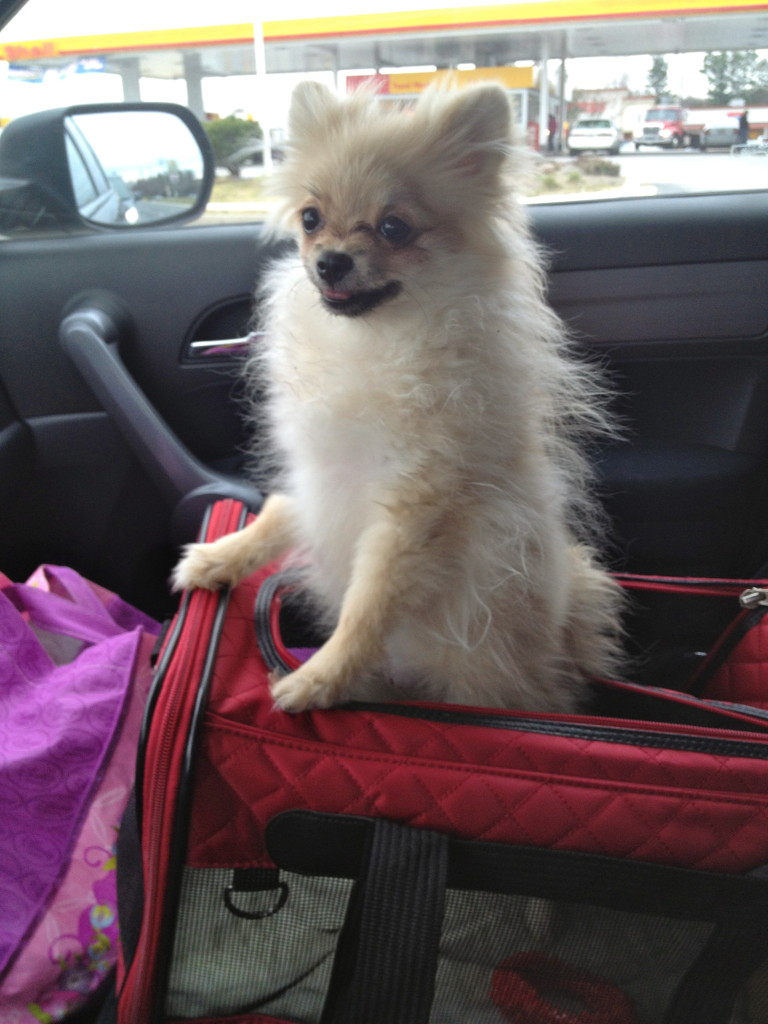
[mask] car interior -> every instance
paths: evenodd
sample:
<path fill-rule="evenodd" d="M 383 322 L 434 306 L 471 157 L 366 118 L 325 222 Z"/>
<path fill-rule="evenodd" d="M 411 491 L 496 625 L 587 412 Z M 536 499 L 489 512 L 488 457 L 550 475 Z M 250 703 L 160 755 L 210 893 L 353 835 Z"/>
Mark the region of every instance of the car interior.
<path fill-rule="evenodd" d="M 250 348 L 261 344 L 254 296 L 269 263 L 287 244 L 268 235 L 260 222 L 195 223 L 210 191 L 214 168 L 202 131 L 198 139 L 207 166 L 200 194 L 172 224 L 121 225 L 91 222 L 68 208 L 52 178 L 30 192 L 22 181 L 30 168 L 2 162 L 14 139 L 6 128 L 0 136 L 0 571 L 12 580 L 24 580 L 43 562 L 70 566 L 160 621 L 170 619 L 179 603 L 168 582 L 182 546 L 195 538 L 208 505 L 217 497 L 236 497 L 258 512 L 269 481 L 250 453 L 256 427 L 248 420 L 241 369 Z M 602 367 L 610 387 L 618 435 L 590 452 L 606 522 L 601 555 L 614 571 L 658 576 L 768 578 L 768 194 L 765 190 L 543 202 L 530 205 L 531 230 L 546 260 L 549 301 L 568 326 L 577 353 Z M 636 596 L 627 615 L 627 678 L 674 687 L 685 683 L 691 663 L 706 650 L 733 610 L 718 608 L 712 617 L 681 624 L 673 605 L 649 605 Z M 3 218 L 27 218 L 36 208 L 60 211 L 58 222 L 3 233 Z M 67 118 L 60 113 L 37 121 L 42 147 Z M 0 2 L 0 22 L 23 4 Z M 91 1024 L 92 1008 L 72 1021 Z M 45 151 L 34 157 L 51 172 Z"/>
<path fill-rule="evenodd" d="M 4 420 L 0 444 L 5 572 L 20 578 L 42 560 L 66 560 L 155 614 L 167 609 L 166 577 L 178 545 L 194 534 L 194 515 L 179 510 L 192 491 L 207 484 L 225 489 L 243 480 L 249 430 L 239 392 L 238 368 L 245 346 L 201 346 L 196 343 L 247 337 L 253 317 L 253 291 L 275 243 L 260 241 L 258 226 L 245 224 L 143 232 L 84 233 L 62 237 L 8 239 L 0 246 L 2 302 L 0 358 Z M 567 322 L 584 356 L 604 364 L 611 380 L 623 437 L 595 454 L 602 496 L 612 525 L 606 553 L 615 567 L 638 573 L 753 576 L 765 558 L 768 355 L 765 280 L 768 203 L 764 195 L 725 195 L 540 205 L 532 209 L 533 230 L 549 256 L 550 302 Z M 153 415 L 137 427 L 150 433 L 137 441 L 119 415 L 119 395 L 107 412 L 86 366 L 97 359 L 99 348 L 113 353 L 112 369 L 137 388 Z M 113 334 L 73 357 L 72 315 L 95 307 L 113 324 Z M 188 479 L 172 479 L 173 467 L 157 463 L 158 443 L 165 428 L 199 467 Z"/>
<path fill-rule="evenodd" d="M 264 237 L 259 222 L 195 223 L 214 179 L 210 152 L 199 197 L 188 200 L 173 224 L 110 224 L 68 209 L 60 125 L 71 135 L 80 115 L 33 114 L 21 142 L 13 146 L 14 121 L 0 135 L 0 223 L 18 225 L 0 240 L 0 512 L 3 572 L 22 580 L 42 561 L 67 563 L 153 614 L 164 618 L 175 607 L 166 582 L 180 545 L 194 537 L 206 503 L 217 494 L 236 495 L 258 508 L 264 481 L 246 453 L 254 429 L 246 420 L 239 372 L 254 320 L 254 291 L 279 243 Z M 616 570 L 667 575 L 753 576 L 768 559 L 766 462 L 768 455 L 768 298 L 768 201 L 764 190 L 546 202 L 529 207 L 533 232 L 547 259 L 550 302 L 569 325 L 577 350 L 606 369 L 622 436 L 592 453 L 608 522 L 602 552 Z M 192 113 L 180 114 L 199 147 L 208 145 Z M 42 208 L 55 213 L 52 224 L 32 223 Z M 20 190 L 24 176 L 34 178 L 38 193 Z M 1 14 L 11 16 L 21 3 L 3 3 Z M 45 139 L 56 136 L 56 160 Z"/>

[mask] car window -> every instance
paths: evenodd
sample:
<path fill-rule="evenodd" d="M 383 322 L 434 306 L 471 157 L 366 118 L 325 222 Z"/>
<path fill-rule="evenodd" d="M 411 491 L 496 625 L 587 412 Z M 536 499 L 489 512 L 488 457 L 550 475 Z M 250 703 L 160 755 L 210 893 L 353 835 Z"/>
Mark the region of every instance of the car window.
<path fill-rule="evenodd" d="M 72 178 L 73 189 L 78 207 L 83 207 L 95 200 L 98 194 L 94 181 L 89 172 L 82 154 L 77 148 L 72 138 L 68 134 L 65 141 L 68 162 Z"/>
<path fill-rule="evenodd" d="M 460 81 L 499 79 L 509 92 L 521 142 L 535 154 L 527 201 L 540 202 L 765 188 L 768 178 L 768 24 L 758 3 L 704 5 L 689 15 L 660 18 L 658 6 L 628 3 L 625 18 L 569 0 L 558 5 L 560 24 L 544 2 L 476 7 L 442 4 L 438 11 L 402 0 L 374 0 L 318 13 L 300 0 L 263 5 L 264 22 L 252 23 L 252 7 L 243 0 L 223 0 L 201 20 L 201 9 L 136 2 L 117 16 L 111 6 L 71 0 L 64 13 L 57 0 L 29 0 L 0 32 L 0 127 L 28 112 L 74 103 L 131 100 L 167 100 L 188 105 L 204 125 L 216 154 L 217 174 L 206 221 L 260 220 L 269 206 L 267 182 L 286 137 L 289 93 L 300 77 L 315 76 L 344 94 L 365 85 L 378 91 L 382 103 L 409 102 L 431 82 L 447 74 Z M 69 141 L 70 163 L 77 191 L 121 196 L 120 180 L 101 190 L 87 155 Z M 605 131 L 591 141 L 582 137 L 586 129 Z"/>
<path fill-rule="evenodd" d="M 593 129 L 608 128 L 612 126 L 610 120 L 585 119 L 581 119 L 576 122 L 575 127 L 580 128 L 589 128 Z"/>

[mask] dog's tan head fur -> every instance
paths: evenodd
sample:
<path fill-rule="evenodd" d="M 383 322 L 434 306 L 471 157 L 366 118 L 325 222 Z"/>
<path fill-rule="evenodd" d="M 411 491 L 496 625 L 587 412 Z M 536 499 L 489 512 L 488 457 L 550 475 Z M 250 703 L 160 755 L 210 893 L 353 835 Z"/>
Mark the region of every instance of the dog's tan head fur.
<path fill-rule="evenodd" d="M 369 92 L 341 100 L 317 82 L 304 82 L 294 92 L 290 114 L 290 140 L 287 159 L 278 172 L 277 190 L 282 198 L 278 219 L 297 236 L 304 265 L 327 310 L 353 317 L 389 303 L 434 276 L 437 254 L 458 254 L 489 246 L 489 225 L 508 194 L 505 167 L 511 144 L 510 107 L 503 88 L 492 84 L 455 91 L 429 91 L 410 111 L 388 107 Z"/>

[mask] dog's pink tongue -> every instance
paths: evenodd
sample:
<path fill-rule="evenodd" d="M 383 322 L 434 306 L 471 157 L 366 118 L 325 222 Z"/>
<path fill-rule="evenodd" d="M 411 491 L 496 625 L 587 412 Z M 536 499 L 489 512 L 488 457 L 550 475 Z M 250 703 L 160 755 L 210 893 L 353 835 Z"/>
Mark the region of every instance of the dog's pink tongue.
<path fill-rule="evenodd" d="M 327 289 L 323 292 L 326 298 L 335 301 L 345 301 L 351 297 L 351 292 L 345 291 L 339 291 L 331 289 Z"/>

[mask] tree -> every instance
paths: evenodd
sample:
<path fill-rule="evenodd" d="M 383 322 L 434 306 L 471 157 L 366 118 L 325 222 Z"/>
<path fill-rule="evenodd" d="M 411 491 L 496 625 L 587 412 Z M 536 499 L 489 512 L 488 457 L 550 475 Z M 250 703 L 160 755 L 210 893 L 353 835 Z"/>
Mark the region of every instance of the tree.
<path fill-rule="evenodd" d="M 668 84 L 668 65 L 666 57 L 662 56 L 654 56 L 647 80 L 647 87 L 654 95 L 657 102 L 661 101 L 668 93 L 669 89 Z"/>
<path fill-rule="evenodd" d="M 768 61 L 760 59 L 756 51 L 742 51 L 711 52 L 705 55 L 702 71 L 709 81 L 709 98 L 712 103 L 725 106 L 733 100 L 741 100 L 747 103 L 754 103 L 768 86 Z"/>
<path fill-rule="evenodd" d="M 240 150 L 252 143 L 256 142 L 262 138 L 262 130 L 257 122 L 245 120 L 234 116 L 230 116 L 205 122 L 204 126 L 215 155 L 217 166 L 226 167 L 230 164 L 230 158 Z"/>

